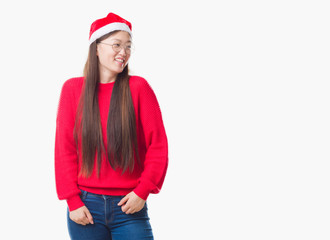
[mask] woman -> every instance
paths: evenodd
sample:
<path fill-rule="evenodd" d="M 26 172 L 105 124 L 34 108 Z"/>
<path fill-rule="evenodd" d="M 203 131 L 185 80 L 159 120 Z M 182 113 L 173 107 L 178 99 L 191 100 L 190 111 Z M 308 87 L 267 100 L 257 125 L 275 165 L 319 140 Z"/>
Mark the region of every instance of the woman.
<path fill-rule="evenodd" d="M 73 78 L 66 81 L 63 85 L 58 108 L 56 124 L 55 155 L 55 170 L 57 194 L 60 200 L 65 199 L 68 205 L 68 228 L 71 239 L 121 239 L 153 239 L 152 231 L 149 220 L 146 201 L 150 193 L 158 193 L 164 181 L 168 162 L 168 151 L 167 138 L 158 102 L 152 89 L 146 80 L 140 77 L 128 75 L 128 61 L 132 52 L 131 23 L 115 14 L 109 13 L 107 17 L 97 20 L 91 25 L 89 41 L 90 45 L 88 57 L 84 71 L 84 77 Z"/>

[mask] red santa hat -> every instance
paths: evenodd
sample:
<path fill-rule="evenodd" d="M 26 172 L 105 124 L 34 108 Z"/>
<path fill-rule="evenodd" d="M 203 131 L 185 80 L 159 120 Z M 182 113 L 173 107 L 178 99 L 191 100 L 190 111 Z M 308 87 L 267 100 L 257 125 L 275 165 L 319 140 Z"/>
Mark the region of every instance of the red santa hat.
<path fill-rule="evenodd" d="M 92 24 L 90 29 L 89 40 L 89 44 L 93 43 L 94 41 L 103 36 L 113 31 L 120 30 L 125 31 L 132 35 L 132 26 L 130 22 L 113 13 L 108 13 L 107 17 L 95 20 Z"/>

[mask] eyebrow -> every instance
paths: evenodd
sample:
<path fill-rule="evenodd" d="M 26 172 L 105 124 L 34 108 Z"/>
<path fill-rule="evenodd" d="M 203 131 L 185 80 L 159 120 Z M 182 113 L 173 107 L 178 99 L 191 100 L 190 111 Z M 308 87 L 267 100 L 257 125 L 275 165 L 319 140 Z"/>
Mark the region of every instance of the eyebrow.
<path fill-rule="evenodd" d="M 113 40 L 120 41 L 121 43 L 121 40 L 119 39 L 110 39 Z M 127 43 L 131 43 L 133 41 L 130 40 L 128 41 L 127 42 Z"/>

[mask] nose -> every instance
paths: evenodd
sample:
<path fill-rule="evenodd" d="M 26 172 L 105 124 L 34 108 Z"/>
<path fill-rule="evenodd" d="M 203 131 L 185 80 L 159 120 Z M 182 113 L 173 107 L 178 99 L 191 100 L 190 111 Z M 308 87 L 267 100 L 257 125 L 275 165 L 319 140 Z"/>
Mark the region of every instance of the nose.
<path fill-rule="evenodd" d="M 120 51 L 119 50 L 119 54 L 124 55 L 122 56 L 126 56 L 126 51 L 125 47 L 122 47 Z"/>

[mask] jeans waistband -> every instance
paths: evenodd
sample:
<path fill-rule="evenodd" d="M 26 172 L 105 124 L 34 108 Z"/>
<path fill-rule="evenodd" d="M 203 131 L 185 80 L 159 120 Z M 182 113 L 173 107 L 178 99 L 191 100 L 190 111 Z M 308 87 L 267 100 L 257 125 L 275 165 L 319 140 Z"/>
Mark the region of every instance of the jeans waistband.
<path fill-rule="evenodd" d="M 122 198 L 126 195 L 117 195 L 119 196 L 111 195 L 106 195 L 93 193 L 80 189 L 81 192 L 83 197 L 92 196 L 103 198 Z"/>

